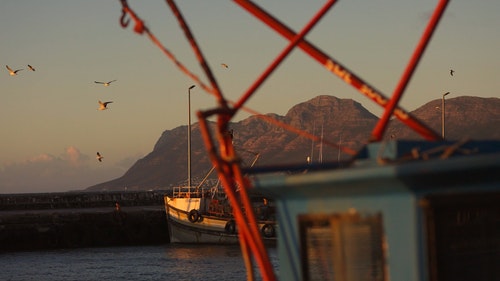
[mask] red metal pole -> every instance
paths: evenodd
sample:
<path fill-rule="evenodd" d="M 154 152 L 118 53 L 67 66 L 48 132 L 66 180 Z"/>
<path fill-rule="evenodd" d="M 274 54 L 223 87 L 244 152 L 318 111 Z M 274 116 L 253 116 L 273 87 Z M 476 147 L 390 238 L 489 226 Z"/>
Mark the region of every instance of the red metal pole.
<path fill-rule="evenodd" d="M 346 67 L 317 48 L 306 40 L 304 39 L 298 43 L 298 47 L 317 61 L 322 64 L 332 73 L 356 89 L 362 94 L 383 107 L 388 103 L 389 99 L 374 87 L 365 82 Z M 292 40 L 296 36 L 295 32 L 258 6 L 250 1 L 244 0 L 232 0 L 236 3 L 266 24 L 287 39 Z M 400 107 L 397 107 L 393 114 L 405 124 L 427 139 L 433 140 L 440 137 L 438 134 Z"/>
<path fill-rule="evenodd" d="M 219 86 L 213 74 L 204 57 L 200 47 L 198 45 L 188 25 L 174 1 L 175 0 L 166 0 L 167 3 L 176 17 L 182 30 L 183 30 L 186 37 L 190 44 L 201 67 L 205 73 L 206 77 L 209 79 L 212 89 L 203 88 L 213 93 L 215 96 L 220 106 L 227 109 L 227 103 L 223 96 Z M 177 61 L 176 64 L 180 64 Z"/>
<path fill-rule="evenodd" d="M 317 13 L 303 29 L 302 31 L 291 39 L 289 44 L 272 63 L 261 75 L 234 106 L 234 110 L 236 111 L 243 106 L 243 105 L 250 97 L 279 65 L 286 57 L 297 45 L 305 36 L 319 21 L 329 10 L 334 4 L 335 4 L 336 0 L 329 0 Z"/>
<path fill-rule="evenodd" d="M 216 168 L 221 178 L 222 184 L 233 207 L 233 213 L 239 229 L 240 237 L 245 241 L 242 241 L 244 247 L 248 247 L 252 252 L 261 270 L 262 276 L 264 280 L 275 280 L 276 278 L 269 259 L 266 252 L 261 238 L 256 229 L 256 224 L 246 219 L 240 206 L 233 187 L 235 186 L 234 177 L 239 178 L 241 174 L 237 172 L 235 176 L 231 170 L 235 164 L 227 160 L 223 160 L 217 156 L 217 151 L 210 135 L 210 128 L 205 118 L 212 113 L 206 113 L 198 112 L 197 115 L 200 122 L 200 128 L 205 145 L 209 153 L 209 157 Z M 223 147 L 226 143 L 221 139 L 221 149 L 228 149 L 225 154 L 221 153 L 223 157 L 234 157 L 234 150 L 227 146 Z M 247 190 L 246 186 L 241 186 L 243 187 L 239 192 L 246 192 Z"/>
<path fill-rule="evenodd" d="M 410 80 L 427 46 L 448 3 L 448 0 L 441 0 L 434 11 L 432 16 L 409 62 L 389 102 L 385 107 L 385 110 L 382 117 L 377 124 L 372 132 L 372 141 L 377 141 L 381 140 L 386 129 L 389 120 L 392 115 Z M 433 140 L 441 139 L 441 137 L 434 137 Z"/>

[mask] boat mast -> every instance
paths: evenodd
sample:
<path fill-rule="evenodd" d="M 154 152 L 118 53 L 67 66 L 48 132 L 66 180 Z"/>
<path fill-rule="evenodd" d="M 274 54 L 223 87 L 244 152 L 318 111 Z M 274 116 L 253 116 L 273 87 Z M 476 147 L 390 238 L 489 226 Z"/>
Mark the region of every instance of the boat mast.
<path fill-rule="evenodd" d="M 341 149 L 340 150 L 342 139 L 342 133 L 340 133 L 339 136 L 338 152 L 338 163 L 340 163 L 340 159 Z"/>
<path fill-rule="evenodd" d="M 319 160 L 320 165 L 323 161 L 323 125 L 322 123 L 321 130 L 321 136 L 320 143 Z"/>
<path fill-rule="evenodd" d="M 314 139 L 312 139 L 311 147 L 311 151 L 310 158 L 308 160 L 309 164 L 312 164 L 313 163 L 314 149 Z M 312 133 L 314 136 L 315 132 L 315 125 L 316 121 L 314 119 L 313 124 L 313 128 Z"/>
<path fill-rule="evenodd" d="M 190 100 L 190 91 L 196 86 L 194 85 L 193 85 L 188 88 L 188 135 L 188 160 L 187 158 L 188 164 L 188 187 L 190 193 L 191 191 L 191 119 Z"/>

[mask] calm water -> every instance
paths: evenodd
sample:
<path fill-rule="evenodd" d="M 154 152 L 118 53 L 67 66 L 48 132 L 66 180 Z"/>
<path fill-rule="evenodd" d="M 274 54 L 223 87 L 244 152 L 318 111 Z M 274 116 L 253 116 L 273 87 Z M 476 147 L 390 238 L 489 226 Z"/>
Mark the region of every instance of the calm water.
<path fill-rule="evenodd" d="M 169 245 L 130 247 L 94 248 L 29 252 L 4 253 L 0 254 L 0 280 L 49 280 L 53 281 L 62 280 L 68 281 L 73 280 L 199 280 L 207 281 L 212 280 L 246 280 L 246 273 L 239 246 L 193 245 L 167 244 Z M 269 255 L 277 273 L 277 248 L 270 248 Z M 260 277 L 260 273 L 256 271 L 256 275 Z"/>

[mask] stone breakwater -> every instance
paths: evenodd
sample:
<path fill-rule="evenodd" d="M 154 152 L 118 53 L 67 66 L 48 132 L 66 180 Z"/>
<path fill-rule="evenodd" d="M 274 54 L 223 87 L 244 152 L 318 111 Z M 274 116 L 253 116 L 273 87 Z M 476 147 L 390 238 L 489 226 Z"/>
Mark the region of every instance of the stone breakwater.
<path fill-rule="evenodd" d="M 31 194 L 8 194 L 0 195 L 0 251 L 36 250 L 66 248 L 95 247 L 160 244 L 169 242 L 168 229 L 163 199 L 166 192 L 154 191 L 143 192 L 78 192 Z"/>

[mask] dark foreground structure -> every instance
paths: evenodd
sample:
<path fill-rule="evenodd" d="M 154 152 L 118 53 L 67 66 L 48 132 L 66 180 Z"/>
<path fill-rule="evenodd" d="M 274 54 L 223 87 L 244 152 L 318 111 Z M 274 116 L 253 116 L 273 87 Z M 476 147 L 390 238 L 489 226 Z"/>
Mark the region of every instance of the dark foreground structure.
<path fill-rule="evenodd" d="M 32 194 L 16 194 L 0 195 L 0 251 L 15 251 L 69 248 L 161 244 L 169 242 L 168 229 L 163 200 L 164 192 L 152 191 L 150 192 L 106 192 L 96 193 L 79 192 Z"/>

